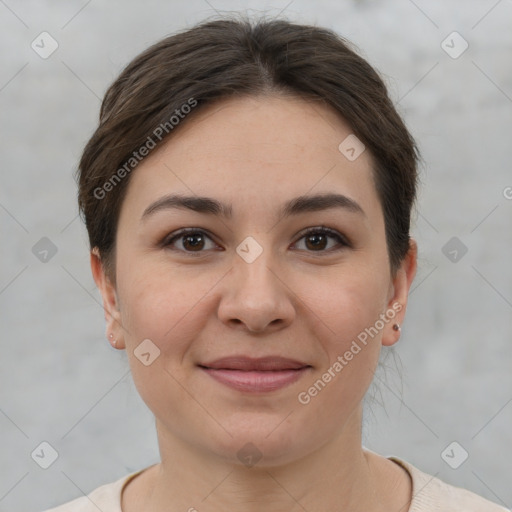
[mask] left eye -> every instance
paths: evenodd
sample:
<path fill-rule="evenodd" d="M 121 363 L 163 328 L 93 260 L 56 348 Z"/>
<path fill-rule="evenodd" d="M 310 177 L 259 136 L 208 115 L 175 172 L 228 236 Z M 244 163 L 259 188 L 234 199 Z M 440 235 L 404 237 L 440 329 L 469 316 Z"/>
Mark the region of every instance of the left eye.
<path fill-rule="evenodd" d="M 327 248 L 329 238 L 336 240 L 341 247 L 349 245 L 343 237 L 335 231 L 324 227 L 314 228 L 307 231 L 299 240 L 305 239 L 306 248 L 312 247 L 315 249 L 311 252 L 325 252 L 326 249 L 332 249 L 332 247 Z M 316 250 L 320 248 L 320 251 Z"/>
<path fill-rule="evenodd" d="M 203 249 L 209 249 L 205 247 L 207 239 L 212 243 L 211 250 L 216 245 L 208 234 L 201 230 L 193 228 L 187 230 L 183 230 L 171 237 L 165 240 L 163 244 L 165 247 L 174 246 L 175 249 L 190 253 L 197 253 L 204 252 Z M 325 252 L 332 249 L 332 245 L 329 247 L 329 239 L 334 240 L 339 246 L 344 247 L 349 246 L 348 242 L 337 232 L 328 228 L 322 227 L 312 228 L 303 234 L 295 244 L 297 244 L 304 239 L 306 250 L 309 252 Z M 176 242 L 180 242 L 176 248 Z M 336 243 L 332 244 L 336 247 Z"/>

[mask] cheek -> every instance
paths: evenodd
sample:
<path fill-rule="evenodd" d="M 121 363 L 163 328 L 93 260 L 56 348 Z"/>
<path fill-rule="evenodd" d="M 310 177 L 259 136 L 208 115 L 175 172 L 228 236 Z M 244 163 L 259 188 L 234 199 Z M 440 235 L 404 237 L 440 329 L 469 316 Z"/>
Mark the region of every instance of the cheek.
<path fill-rule="evenodd" d="M 382 329 L 374 329 L 379 316 L 383 312 L 381 294 L 374 289 L 372 294 L 358 286 L 346 286 L 336 290 L 332 290 L 333 300 L 326 302 L 318 313 L 329 327 L 316 333 L 317 339 L 322 346 L 325 356 L 310 381 L 305 381 L 296 398 L 298 406 L 302 412 L 303 427 L 313 432 L 337 431 L 358 408 L 372 381 L 378 363 L 381 345 Z"/>
<path fill-rule="evenodd" d="M 361 263 L 341 268 L 337 271 L 330 271 L 321 276 L 316 275 L 314 279 L 301 274 L 293 286 L 294 291 L 299 295 L 309 311 L 315 313 L 309 317 L 316 317 L 331 348 L 330 352 L 339 345 L 340 350 L 361 332 L 374 325 L 380 314 L 384 312 L 386 306 L 389 286 L 389 277 L 384 269 L 380 269 L 376 264 L 366 264 Z"/>
<path fill-rule="evenodd" d="M 368 266 L 341 273 L 339 277 L 322 282 L 314 288 L 309 288 L 309 294 L 304 296 L 308 306 L 314 314 L 309 316 L 319 318 L 318 327 L 314 334 L 321 345 L 326 356 L 310 384 L 313 388 L 303 389 L 316 403 L 330 404 L 341 414 L 346 413 L 345 405 L 349 407 L 361 399 L 371 382 L 379 357 L 383 330 L 390 321 L 384 322 L 379 319 L 385 311 L 389 280 L 384 272 L 378 272 L 376 267 Z"/>
<path fill-rule="evenodd" d="M 134 382 L 141 397 L 157 417 L 162 414 L 162 406 L 171 410 L 180 410 L 181 405 L 191 400 L 181 383 L 186 376 L 191 362 L 185 358 L 193 340 L 199 338 L 204 326 L 202 322 L 205 317 L 204 306 L 200 300 L 213 285 L 206 283 L 201 284 L 199 278 L 189 280 L 184 276 L 179 277 L 169 270 L 165 271 L 159 266 L 141 262 L 131 268 L 137 268 L 137 272 L 119 272 L 118 290 L 121 301 L 121 320 L 123 324 L 126 349 Z"/>
<path fill-rule="evenodd" d="M 194 333 L 186 331 L 197 330 L 202 326 L 197 322 L 197 311 L 202 309 L 201 299 L 211 287 L 210 280 L 199 276 L 187 278 L 186 272 L 181 272 L 180 276 L 171 270 L 164 271 L 160 268 L 141 268 L 136 274 L 132 273 L 129 278 L 119 283 L 120 296 L 122 297 L 121 310 L 121 317 L 124 325 L 127 346 L 133 347 L 143 339 L 150 338 L 165 353 L 172 347 L 175 351 L 179 346 L 180 339 L 187 338 Z M 193 317 L 196 321 L 191 322 Z"/>

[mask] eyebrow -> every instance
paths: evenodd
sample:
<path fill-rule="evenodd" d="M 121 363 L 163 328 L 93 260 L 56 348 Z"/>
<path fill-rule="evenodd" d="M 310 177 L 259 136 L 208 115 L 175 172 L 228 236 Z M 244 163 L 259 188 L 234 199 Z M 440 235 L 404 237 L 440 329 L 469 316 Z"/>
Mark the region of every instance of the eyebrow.
<path fill-rule="evenodd" d="M 232 218 L 233 210 L 232 205 L 224 204 L 212 198 L 197 196 L 167 195 L 154 202 L 146 208 L 141 217 L 141 220 L 145 220 L 149 217 L 158 212 L 173 209 L 186 209 L 201 213 L 224 217 L 228 219 Z M 365 213 L 361 206 L 354 200 L 344 195 L 332 193 L 307 195 L 294 198 L 285 203 L 278 215 L 279 220 L 294 215 L 310 212 L 316 212 L 334 208 L 341 208 L 353 213 L 357 213 L 366 217 Z"/>

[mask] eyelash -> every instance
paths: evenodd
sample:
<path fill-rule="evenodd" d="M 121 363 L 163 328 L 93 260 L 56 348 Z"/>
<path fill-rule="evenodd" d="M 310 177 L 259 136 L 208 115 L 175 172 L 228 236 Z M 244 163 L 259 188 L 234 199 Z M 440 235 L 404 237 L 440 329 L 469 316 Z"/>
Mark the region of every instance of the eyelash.
<path fill-rule="evenodd" d="M 311 253 L 329 253 L 338 251 L 346 247 L 352 247 L 348 240 L 336 231 L 324 226 L 318 226 L 320 227 L 308 228 L 306 231 L 302 232 L 296 243 L 311 234 L 320 234 L 327 235 L 337 240 L 341 247 L 334 249 L 329 249 L 317 251 L 305 251 Z M 178 239 L 183 238 L 187 235 L 196 234 L 206 235 L 207 238 L 212 239 L 206 231 L 198 228 L 185 228 L 167 237 L 163 240 L 161 245 L 166 248 L 169 248 Z M 180 249 L 170 249 L 183 252 L 194 257 L 200 256 L 206 251 L 188 251 Z"/>

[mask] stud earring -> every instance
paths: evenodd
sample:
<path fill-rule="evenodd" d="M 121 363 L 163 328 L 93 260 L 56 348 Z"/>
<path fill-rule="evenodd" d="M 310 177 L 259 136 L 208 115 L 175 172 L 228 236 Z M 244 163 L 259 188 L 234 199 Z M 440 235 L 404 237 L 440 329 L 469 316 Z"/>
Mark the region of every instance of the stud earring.
<path fill-rule="evenodd" d="M 396 331 L 401 331 L 401 328 L 399 324 L 395 323 L 393 326 L 393 329 Z"/>
<path fill-rule="evenodd" d="M 114 336 L 111 332 L 109 335 L 109 338 L 111 342 L 114 347 L 116 346 L 117 340 L 113 340 Z"/>

